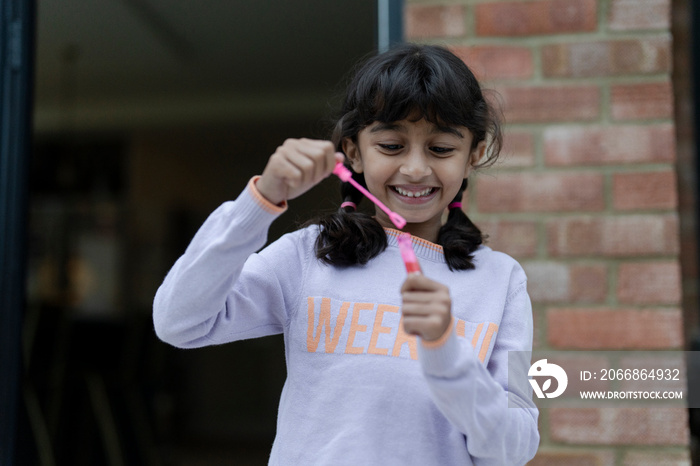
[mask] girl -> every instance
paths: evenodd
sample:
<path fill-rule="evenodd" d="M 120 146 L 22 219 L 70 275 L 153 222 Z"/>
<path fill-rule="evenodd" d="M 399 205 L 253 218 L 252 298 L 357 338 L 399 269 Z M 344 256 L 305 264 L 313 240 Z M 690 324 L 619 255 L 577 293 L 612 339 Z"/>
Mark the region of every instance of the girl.
<path fill-rule="evenodd" d="M 281 396 L 276 435 L 269 464 L 370 465 L 522 465 L 533 457 L 538 445 L 537 412 L 528 389 L 508 385 L 508 371 L 526 375 L 530 358 L 507 357 L 532 350 L 532 315 L 523 270 L 513 259 L 482 245 L 482 235 L 463 213 L 460 202 L 471 169 L 494 162 L 501 145 L 500 125 L 483 96 L 477 80 L 463 62 L 447 50 L 433 46 L 404 45 L 368 60 L 351 81 L 332 142 L 302 139 L 286 141 L 270 158 L 261 176 L 253 178 L 236 201 L 223 203 L 205 222 L 155 294 L 154 321 L 158 337 L 178 347 L 193 348 L 283 332 L 288 376 Z M 343 203 L 338 211 L 276 241 L 262 251 L 269 225 L 296 198 L 329 175 L 337 161 L 343 161 L 378 199 L 405 218 L 423 272 L 406 276 L 392 223 L 381 209 L 371 216 L 355 210 L 362 197 L 348 182 L 341 185 Z M 446 209 L 450 211 L 445 225 L 441 223 Z"/>

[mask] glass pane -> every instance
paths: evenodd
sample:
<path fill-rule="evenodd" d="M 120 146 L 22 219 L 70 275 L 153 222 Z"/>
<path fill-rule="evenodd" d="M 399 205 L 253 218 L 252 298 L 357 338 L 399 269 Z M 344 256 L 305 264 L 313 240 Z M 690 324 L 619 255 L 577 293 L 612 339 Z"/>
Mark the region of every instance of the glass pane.
<path fill-rule="evenodd" d="M 375 48 L 376 1 L 278 0 L 269 1 L 97 0 L 69 2 L 38 0 L 34 157 L 32 162 L 28 296 L 29 307 L 24 340 L 33 407 L 31 423 L 37 459 L 50 457 L 59 465 L 103 464 L 118 457 L 126 464 L 266 464 L 275 429 L 277 405 L 285 374 L 283 343 L 279 336 L 200 350 L 181 352 L 158 341 L 152 330 L 151 305 L 155 291 L 202 221 L 219 203 L 236 198 L 252 175 L 259 174 L 271 153 L 288 137 L 328 138 L 326 120 L 337 101 L 344 77 L 354 63 Z M 337 185 L 330 179 L 293 203 L 289 212 L 272 226 L 270 241 L 321 211 L 338 205 Z"/>

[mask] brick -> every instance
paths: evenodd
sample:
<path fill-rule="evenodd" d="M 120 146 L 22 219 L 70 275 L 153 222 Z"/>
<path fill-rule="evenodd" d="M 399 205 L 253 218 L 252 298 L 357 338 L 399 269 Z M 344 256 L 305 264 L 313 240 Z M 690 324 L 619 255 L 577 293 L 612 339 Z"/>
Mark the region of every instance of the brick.
<path fill-rule="evenodd" d="M 671 10 L 671 0 L 613 0 L 609 10 L 608 25 L 609 29 L 616 31 L 641 30 L 644 29 L 658 29 L 669 30 L 671 26 L 670 16 Z"/>
<path fill-rule="evenodd" d="M 571 303 L 600 303 L 604 302 L 607 296 L 608 268 L 603 265 L 576 265 L 571 267 L 571 287 L 569 299 Z"/>
<path fill-rule="evenodd" d="M 666 451 L 662 452 L 654 451 L 629 451 L 624 454 L 622 466 L 691 466 L 690 453 L 686 450 L 681 451 Z"/>
<path fill-rule="evenodd" d="M 513 174 L 503 173 L 496 176 L 485 176 L 478 178 L 476 198 L 478 211 L 482 213 L 499 212 L 552 212 L 575 211 L 600 211 L 604 208 L 603 189 L 603 176 L 598 173 L 579 173 Z"/>
<path fill-rule="evenodd" d="M 500 1 L 477 4 L 475 10 L 477 36 L 524 36 L 595 31 L 597 27 L 597 2 L 593 0 L 537 0 L 528 2 Z"/>
<path fill-rule="evenodd" d="M 404 19 L 405 23 L 405 34 L 408 39 L 449 37 L 458 37 L 464 35 L 466 31 L 464 19 L 465 17 L 463 5 L 424 5 L 408 4 L 406 8 Z"/>
<path fill-rule="evenodd" d="M 587 217 L 581 216 L 549 220 L 546 224 L 548 251 L 551 256 L 578 257 L 600 256 L 605 257 L 638 257 L 679 254 L 679 222 L 676 214 L 665 215 L 634 215 L 610 217 Z"/>
<path fill-rule="evenodd" d="M 661 261 L 663 262 L 625 263 L 620 265 L 618 272 L 617 296 L 620 303 L 633 304 L 679 304 L 681 299 L 681 276 L 679 263 L 675 261 Z"/>
<path fill-rule="evenodd" d="M 597 77 L 667 73 L 671 71 L 671 43 L 668 37 L 648 39 L 635 39 L 589 42 L 562 43 L 547 45 L 542 48 L 542 67 L 544 75 L 549 78 L 558 77 L 576 78 L 585 77 Z"/>
<path fill-rule="evenodd" d="M 536 251 L 538 236 L 535 222 L 529 221 L 521 221 L 495 220 L 493 221 L 477 221 L 476 223 L 483 233 L 488 235 L 487 241 L 487 245 L 498 251 L 500 251 L 515 257 L 531 257 L 535 255 Z"/>
<path fill-rule="evenodd" d="M 527 463 L 527 466 L 615 466 L 614 452 L 610 451 L 573 451 L 547 450 L 546 447 L 541 447 L 534 459 Z"/>
<path fill-rule="evenodd" d="M 589 121 L 597 119 L 600 115 L 600 90 L 597 86 L 589 85 L 571 85 L 567 86 L 554 85 L 536 87 L 506 86 L 498 89 L 503 99 L 506 118 L 509 123 L 533 123 L 571 121 Z"/>
<path fill-rule="evenodd" d="M 498 165 L 507 168 L 513 168 L 532 167 L 535 163 L 535 152 L 534 137 L 531 132 L 521 131 L 506 131 L 504 137 L 503 145 Z"/>
<path fill-rule="evenodd" d="M 545 330 L 541 324 L 540 326 L 539 319 L 541 313 L 536 308 L 534 316 L 535 319 L 533 333 L 533 349 L 541 349 L 547 346 L 545 339 Z"/>
<path fill-rule="evenodd" d="M 552 347 L 560 349 L 607 349 L 611 350 L 632 349 L 674 349 L 681 348 L 683 344 L 683 317 L 680 309 L 616 309 L 604 308 L 598 309 L 586 308 L 552 308 L 546 313 L 547 325 L 547 340 Z"/>
<path fill-rule="evenodd" d="M 457 46 L 450 49 L 465 62 L 480 80 L 517 79 L 528 79 L 532 77 L 534 72 L 533 55 L 529 48 L 516 46 Z"/>
<path fill-rule="evenodd" d="M 549 303 L 556 302 L 563 302 L 568 299 L 571 279 L 569 269 L 567 265 L 563 263 L 551 261 L 531 261 L 522 264 L 528 278 L 528 293 L 533 302 Z"/>
<path fill-rule="evenodd" d="M 666 119 L 673 118 L 673 96 L 670 82 L 655 83 L 629 84 L 612 85 L 611 90 L 611 113 L 614 120 Z"/>
<path fill-rule="evenodd" d="M 528 291 L 533 302 L 540 303 L 572 302 L 599 303 L 604 301 L 607 295 L 607 267 L 603 265 L 568 264 L 554 261 L 527 261 L 522 264 L 528 277 Z"/>
<path fill-rule="evenodd" d="M 638 407 L 603 408 L 557 407 L 553 407 L 549 409 L 550 434 L 553 441 L 576 444 L 611 445 L 687 445 L 689 437 L 687 422 L 687 410 L 682 408 Z"/>
<path fill-rule="evenodd" d="M 613 205 L 616 210 L 652 209 L 676 209 L 678 205 L 677 187 L 675 171 L 667 170 L 658 172 L 638 173 L 616 173 L 613 177 Z"/>
<path fill-rule="evenodd" d="M 656 125 L 636 125 L 577 127 L 550 127 L 544 131 L 544 143 L 545 161 L 547 165 L 556 166 L 623 164 L 673 162 L 675 158 L 675 137 L 673 124 L 660 124 Z"/>

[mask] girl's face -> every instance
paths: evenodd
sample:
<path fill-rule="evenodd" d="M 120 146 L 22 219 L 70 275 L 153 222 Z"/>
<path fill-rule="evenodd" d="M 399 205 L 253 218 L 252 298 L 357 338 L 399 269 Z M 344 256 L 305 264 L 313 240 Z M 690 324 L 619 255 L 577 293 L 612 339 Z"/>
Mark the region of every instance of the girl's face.
<path fill-rule="evenodd" d="M 475 149 L 471 150 L 473 136 L 466 127 L 459 126 L 439 127 L 423 119 L 416 121 L 408 119 L 390 123 L 374 122 L 359 132 L 356 144 L 349 139 L 343 140 L 343 149 L 356 173 L 363 173 L 369 191 L 395 212 L 404 217 L 408 223 L 403 230 L 434 243 L 441 225 L 444 210 L 457 194 L 464 178 L 468 177 L 471 167 L 484 155 L 485 143 L 479 143 Z M 376 218 L 382 226 L 392 228 L 393 224 L 387 215 L 380 209 L 376 209 Z"/>

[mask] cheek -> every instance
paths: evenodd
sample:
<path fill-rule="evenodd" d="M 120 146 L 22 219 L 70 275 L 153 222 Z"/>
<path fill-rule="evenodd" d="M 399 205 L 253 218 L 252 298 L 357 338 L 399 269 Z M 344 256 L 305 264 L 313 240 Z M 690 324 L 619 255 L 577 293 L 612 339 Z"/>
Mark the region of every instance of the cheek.
<path fill-rule="evenodd" d="M 380 196 L 383 189 L 384 183 L 380 177 L 369 175 L 368 172 L 365 172 L 365 182 L 369 191 L 376 195 Z M 376 175 L 376 173 L 373 174 Z"/>
<path fill-rule="evenodd" d="M 460 166 L 454 166 L 452 170 L 446 174 L 445 182 L 445 186 L 449 186 L 449 189 L 446 190 L 446 195 L 451 198 L 457 195 L 457 194 L 461 188 L 463 181 L 467 178 L 470 171 L 469 166 L 466 167 L 462 165 Z"/>
<path fill-rule="evenodd" d="M 462 175 L 461 178 L 464 179 L 468 177 L 471 173 L 473 169 L 473 165 L 471 164 L 472 158 L 466 157 L 459 165 L 455 167 L 455 173 L 458 173 Z"/>
<path fill-rule="evenodd" d="M 369 184 L 370 180 L 375 184 L 382 183 L 390 176 L 391 172 L 390 168 L 378 158 L 369 157 L 365 159 L 363 163 L 365 179 Z"/>
<path fill-rule="evenodd" d="M 464 170 L 464 174 L 463 178 L 468 178 L 472 171 L 472 166 L 468 164 Z"/>

